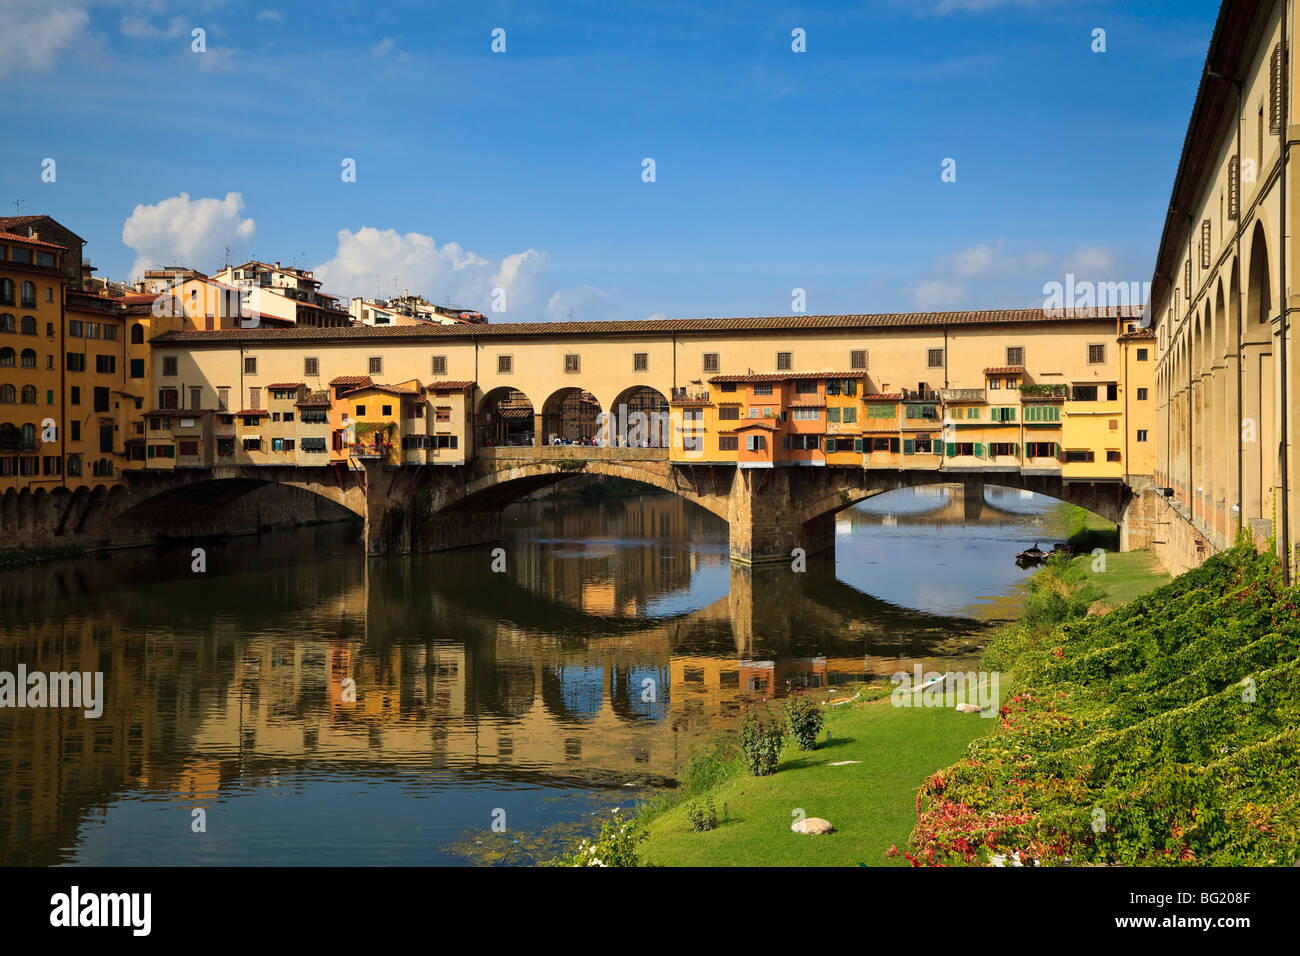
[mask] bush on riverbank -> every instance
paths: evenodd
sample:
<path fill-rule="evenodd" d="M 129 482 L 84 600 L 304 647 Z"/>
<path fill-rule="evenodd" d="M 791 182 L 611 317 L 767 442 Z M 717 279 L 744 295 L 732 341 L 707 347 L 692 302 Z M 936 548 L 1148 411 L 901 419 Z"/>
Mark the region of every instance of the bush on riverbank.
<path fill-rule="evenodd" d="M 1240 545 L 1165 585 L 1103 616 L 1079 617 L 1067 596 L 1061 623 L 1015 626 L 991 644 L 984 666 L 1015 671 L 997 733 L 974 741 L 962 761 L 933 775 L 919 790 L 909 858 L 917 865 L 987 861 L 991 855 L 1018 852 L 1041 863 L 1261 865 L 1293 863 L 1300 849 L 1300 616 L 1295 592 L 1283 586 L 1275 558 Z M 1043 621 L 1062 608 L 1043 597 Z"/>
<path fill-rule="evenodd" d="M 816 739 L 824 723 L 824 715 L 821 709 L 800 691 L 794 691 L 788 699 L 786 705 L 786 721 L 790 729 L 790 733 L 800 750 L 810 751 L 816 749 Z"/>
<path fill-rule="evenodd" d="M 765 709 L 763 715 L 747 714 L 742 722 L 741 735 L 741 747 L 749 773 L 754 776 L 768 776 L 775 773 L 787 736 L 785 726 Z"/>

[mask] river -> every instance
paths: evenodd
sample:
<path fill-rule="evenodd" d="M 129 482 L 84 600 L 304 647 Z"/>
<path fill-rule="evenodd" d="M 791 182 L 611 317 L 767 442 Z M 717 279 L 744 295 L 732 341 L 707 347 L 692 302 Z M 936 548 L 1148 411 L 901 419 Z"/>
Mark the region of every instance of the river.
<path fill-rule="evenodd" d="M 1011 560 L 1018 550 L 1061 534 L 1056 501 L 990 487 L 982 500 L 964 500 L 960 486 L 894 492 L 840 513 L 835 559 L 809 559 L 804 571 L 731 567 L 725 523 L 675 497 L 555 498 L 510 507 L 501 545 L 431 555 L 366 559 L 349 524 L 203 544 L 206 569 L 196 573 L 190 547 L 117 552 L 0 573 L 0 671 L 103 672 L 103 715 L 88 719 L 80 709 L 0 708 L 0 859 L 7 865 L 259 864 L 322 865 L 532 863 L 550 851 L 536 834 L 582 832 L 607 810 L 680 773 L 695 743 L 737 722 L 745 706 L 783 695 L 788 685 L 826 686 L 887 676 L 917 663 L 970 664 L 991 624 L 1017 614 L 1025 575 Z"/>

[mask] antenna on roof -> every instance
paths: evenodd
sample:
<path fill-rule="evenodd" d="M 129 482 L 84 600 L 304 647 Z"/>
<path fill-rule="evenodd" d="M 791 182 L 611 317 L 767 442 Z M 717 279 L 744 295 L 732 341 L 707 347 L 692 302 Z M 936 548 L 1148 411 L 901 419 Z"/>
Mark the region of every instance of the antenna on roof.
<path fill-rule="evenodd" d="M 228 269 L 230 268 L 230 248 L 227 244 L 225 247 L 225 268 Z"/>
<path fill-rule="evenodd" d="M 20 206 L 25 200 L 14 200 L 13 202 L 16 211 L 16 215 L 21 215 Z"/>

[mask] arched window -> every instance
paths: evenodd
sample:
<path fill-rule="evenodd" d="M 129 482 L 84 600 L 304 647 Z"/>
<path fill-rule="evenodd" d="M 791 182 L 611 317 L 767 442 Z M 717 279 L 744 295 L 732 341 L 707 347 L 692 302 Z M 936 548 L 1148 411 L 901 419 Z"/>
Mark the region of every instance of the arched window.
<path fill-rule="evenodd" d="M 82 464 L 80 455 L 74 454 L 67 455 L 67 474 L 70 476 L 81 476 L 82 472 Z"/>
<path fill-rule="evenodd" d="M 0 367 L 14 367 L 16 363 L 16 354 L 14 349 L 9 347 L 0 348 Z"/>
<path fill-rule="evenodd" d="M 36 285 L 32 282 L 28 281 L 24 281 L 21 286 L 21 301 L 20 303 L 22 307 L 36 307 Z"/>
<path fill-rule="evenodd" d="M 131 344 L 143 344 L 144 340 L 144 331 L 142 326 L 139 322 L 132 326 L 131 333 Z"/>
<path fill-rule="evenodd" d="M 35 317 L 29 315 L 21 317 L 21 334 L 35 336 L 37 333 L 37 323 Z"/>
<path fill-rule="evenodd" d="M 15 386 L 11 384 L 0 384 L 0 404 L 15 404 L 17 400 L 17 394 Z"/>
<path fill-rule="evenodd" d="M 21 364 L 23 368 L 34 369 L 37 367 L 37 353 L 32 349 L 24 349 L 21 354 Z"/>
<path fill-rule="evenodd" d="M 21 396 L 21 403 L 35 405 L 37 402 L 37 388 L 33 385 L 26 385 L 22 387 Z"/>
<path fill-rule="evenodd" d="M 16 329 L 14 315 L 7 313 L 0 313 L 0 332 L 14 332 Z"/>
<path fill-rule="evenodd" d="M 36 449 L 36 425 L 29 423 L 25 423 L 21 429 L 21 443 L 20 450 L 27 451 L 31 451 Z"/>
<path fill-rule="evenodd" d="M 0 278 L 0 305 L 14 305 L 14 285 L 12 280 L 8 278 Z"/>

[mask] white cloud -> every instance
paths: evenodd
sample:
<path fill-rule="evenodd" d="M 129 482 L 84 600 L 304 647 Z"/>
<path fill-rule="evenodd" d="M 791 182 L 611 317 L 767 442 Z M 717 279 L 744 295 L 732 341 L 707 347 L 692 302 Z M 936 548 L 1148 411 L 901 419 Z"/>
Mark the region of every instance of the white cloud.
<path fill-rule="evenodd" d="M 1042 6 L 1051 0 L 940 0 L 936 8 L 936 12 L 941 15 L 956 12 L 982 12 L 1004 6 L 1011 5 L 1026 7 Z"/>
<path fill-rule="evenodd" d="M 1112 281 L 1118 281 L 1113 274 L 1118 258 L 1116 250 L 1105 246 L 1082 246 L 1067 255 L 1064 259 L 1064 270 L 1080 277 L 1103 278 Z"/>
<path fill-rule="evenodd" d="M 547 319 L 553 321 L 596 321 L 611 318 L 610 312 L 613 302 L 613 294 L 590 284 L 584 284 L 575 288 L 556 291 L 548 299 L 546 310 Z"/>
<path fill-rule="evenodd" d="M 283 14 L 276 10 L 272 9 L 267 9 L 260 11 L 256 16 L 256 20 L 265 22 L 270 21 L 279 22 L 284 20 Z"/>
<path fill-rule="evenodd" d="M 439 247 L 433 237 L 418 233 L 400 234 L 394 230 L 363 227 L 355 232 L 340 229 L 335 257 L 315 269 L 316 276 L 332 294 L 374 296 L 377 285 L 382 297 L 390 295 L 395 286 L 439 303 L 449 297 L 453 304 L 479 310 L 495 321 L 526 321 L 539 296 L 539 280 L 548 260 L 547 254 L 531 249 L 495 260 L 472 253 L 453 241 Z M 492 312 L 494 288 L 505 290 L 505 313 Z"/>
<path fill-rule="evenodd" d="M 912 289 L 915 307 L 924 311 L 994 307 L 1018 307 L 1032 300 L 1031 291 L 1036 292 L 1039 278 L 1054 267 L 1056 257 L 1040 248 L 1013 253 L 1007 250 L 1005 240 L 1000 239 L 993 243 L 980 243 L 939 259 Z"/>
<path fill-rule="evenodd" d="M 189 35 L 191 31 L 190 23 L 186 18 L 177 16 L 173 18 L 165 28 L 157 27 L 150 21 L 142 17 L 124 17 L 120 23 L 120 30 L 126 36 L 138 39 L 173 39 Z"/>
<path fill-rule="evenodd" d="M 245 248 L 255 234 L 256 226 L 253 218 L 241 218 L 244 202 L 242 194 L 231 192 L 224 199 L 208 198 L 192 199 L 186 192 L 151 205 L 137 205 L 123 227 L 122 240 L 137 253 L 131 274 L 138 275 L 145 268 L 157 265 L 185 264 L 200 269 L 210 268 L 223 258 L 224 247 L 231 243 Z"/>
<path fill-rule="evenodd" d="M 0 78 L 11 72 L 22 72 L 46 69 L 52 65 L 58 53 L 81 38 L 89 21 L 89 15 L 81 4 L 56 0 L 7 0 L 3 6 L 3 28 L 0 32 Z"/>
<path fill-rule="evenodd" d="M 389 55 L 395 49 L 395 40 L 391 37 L 385 37 L 371 47 L 369 52 L 372 57 L 377 58 L 382 58 Z"/>

